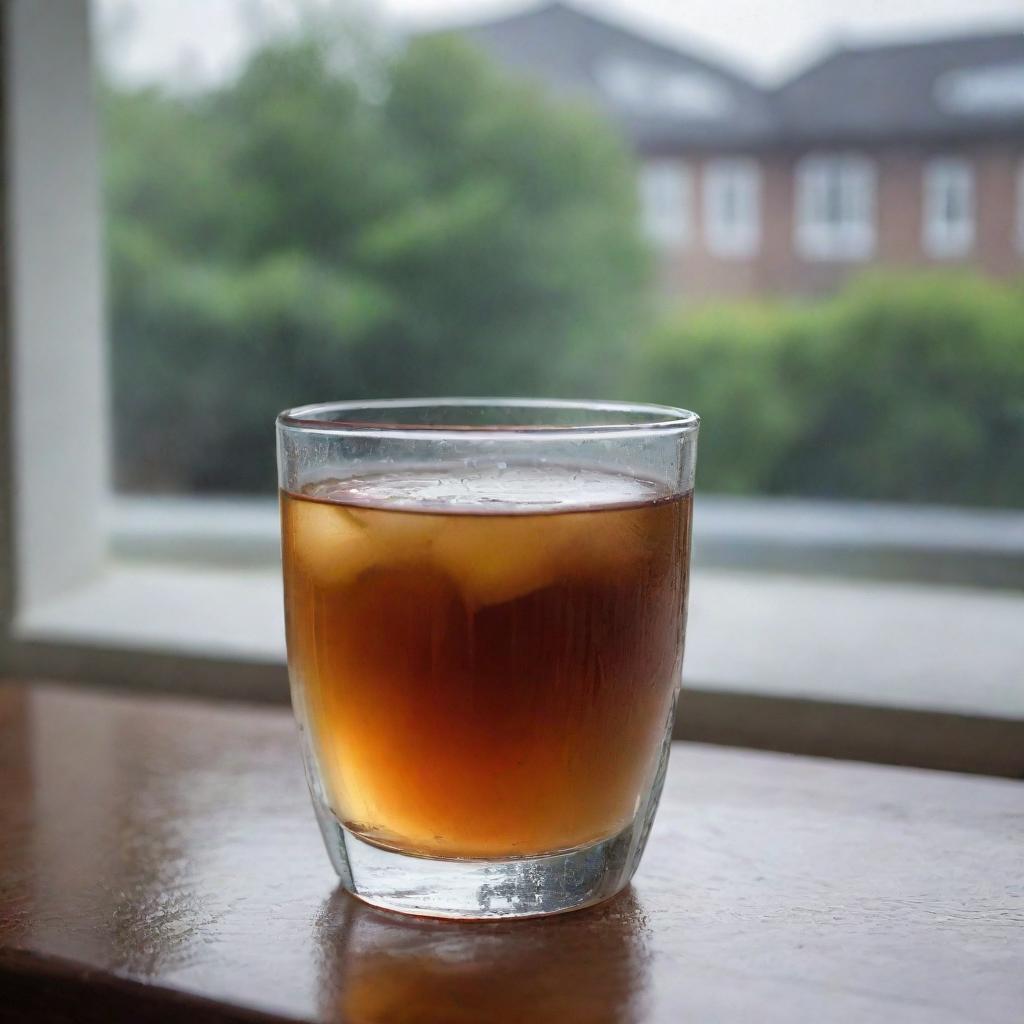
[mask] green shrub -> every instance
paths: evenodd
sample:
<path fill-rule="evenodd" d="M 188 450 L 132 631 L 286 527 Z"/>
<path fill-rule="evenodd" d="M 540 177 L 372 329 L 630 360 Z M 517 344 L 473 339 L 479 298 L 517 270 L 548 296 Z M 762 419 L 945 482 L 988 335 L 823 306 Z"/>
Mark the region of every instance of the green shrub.
<path fill-rule="evenodd" d="M 810 305 L 748 305 L 679 315 L 675 324 L 663 327 L 635 358 L 635 394 L 691 407 L 702 413 L 700 487 L 712 491 L 1005 506 L 1024 506 L 1024 294 L 1019 287 L 994 283 L 966 275 L 889 274 L 866 276 L 833 299 Z"/>
<path fill-rule="evenodd" d="M 786 312 L 763 306 L 736 306 L 710 308 L 690 313 L 677 324 L 663 326 L 635 352 L 636 394 L 643 399 L 692 408 L 704 417 L 700 442 L 701 487 L 721 492 L 746 493 L 764 490 L 770 484 L 770 473 L 787 447 L 794 442 L 802 426 L 801 412 L 792 401 L 787 381 L 783 378 L 784 350 L 796 318 Z"/>

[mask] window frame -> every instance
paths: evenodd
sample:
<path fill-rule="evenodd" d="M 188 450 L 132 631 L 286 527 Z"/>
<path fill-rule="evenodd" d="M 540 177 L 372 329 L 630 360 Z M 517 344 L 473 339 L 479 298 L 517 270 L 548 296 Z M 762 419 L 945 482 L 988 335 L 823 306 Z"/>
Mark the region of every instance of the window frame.
<path fill-rule="evenodd" d="M 13 678 L 57 678 L 67 682 L 258 701 L 287 701 L 287 672 L 282 658 L 222 645 L 132 643 L 97 634 L 54 629 L 54 608 L 72 598 L 101 618 L 109 609 L 92 601 L 124 572 L 126 552 L 108 544 L 110 507 L 106 369 L 101 276 L 98 154 L 87 0 L 44 5 L 35 0 L 8 0 L 0 12 L 4 133 L 2 139 L 4 264 L 0 266 L 4 319 L 0 342 L 0 383 L 9 402 L 0 404 L 0 673 Z M 990 711 L 984 719 L 955 710 L 937 711 L 925 701 L 885 702 L 859 718 L 855 702 L 746 688 L 741 679 L 713 686 L 688 678 L 679 736 L 816 753 L 833 751 L 837 732 L 847 736 L 846 754 L 876 761 L 910 756 L 912 763 L 948 768 L 951 730 L 970 750 L 972 770 L 995 772 L 1002 761 L 987 755 L 997 733 L 1005 751 L 1024 747 L 1024 721 Z M 786 536 L 786 525 L 797 523 L 806 502 L 778 502 L 774 520 L 783 534 L 764 535 L 771 515 L 746 503 L 741 513 L 755 529 L 734 525 L 719 533 L 720 547 L 756 571 L 792 571 L 800 559 L 830 548 L 812 531 Z M 153 553 L 152 585 L 129 594 L 144 614 L 174 620 L 176 595 L 169 575 L 158 571 L 161 561 L 182 569 L 181 544 Z M 237 588 L 240 569 L 209 566 L 208 615 L 218 615 L 218 575 Z M 915 753 L 907 755 L 900 738 L 916 728 Z M 877 547 L 869 538 L 861 553 L 867 565 Z M 865 524 L 853 522 L 852 537 L 864 536 Z M 134 554 L 145 558 L 145 529 Z M 835 552 L 851 541 L 832 536 Z"/>
<path fill-rule="evenodd" d="M 678 252 L 686 249 L 693 243 L 694 193 L 693 170 L 687 161 L 675 158 L 656 157 L 643 160 L 639 167 L 637 184 L 644 234 L 660 252 Z M 667 216 L 658 213 L 657 206 L 668 206 Z M 670 201 L 665 203 L 666 193 L 670 193 Z"/>
<path fill-rule="evenodd" d="M 1015 232 L 1016 250 L 1018 254 L 1024 255 L 1024 156 L 1019 161 L 1017 167 L 1015 186 L 1016 209 L 1015 214 Z"/>
<path fill-rule="evenodd" d="M 922 170 L 921 188 L 922 248 L 929 257 L 940 260 L 960 259 L 970 255 L 974 247 L 976 231 L 976 189 L 974 167 L 967 157 L 938 156 L 927 160 Z M 962 189 L 958 198 L 965 211 L 963 219 L 955 225 L 946 218 L 949 194 Z"/>
<path fill-rule="evenodd" d="M 33 628 L 33 619 L 70 594 L 90 594 L 112 572 L 107 529 L 110 496 L 108 398 L 101 250 L 102 246 L 97 124 L 88 0 L 41 4 L 36 0 L 8 0 L 0 9 L 0 84 L 3 131 L 0 145 L 3 191 L 3 322 L 0 334 L 0 384 L 8 400 L 0 405 L 0 672 L 15 678 L 51 677 L 104 685 L 278 701 L 287 697 L 286 668 L 277 660 L 247 659 L 184 647 L 147 649 Z"/>
<path fill-rule="evenodd" d="M 760 251 L 762 228 L 762 169 L 755 157 L 724 157 L 711 160 L 705 165 L 703 174 L 704 226 L 705 239 L 708 250 L 718 258 L 726 260 L 747 260 L 755 258 Z M 725 193 L 729 188 L 736 189 L 739 196 L 738 207 L 746 211 L 746 221 L 727 223 L 722 216 L 722 202 Z"/>
<path fill-rule="evenodd" d="M 811 152 L 800 158 L 794 169 L 794 242 L 796 250 L 802 258 L 813 261 L 864 262 L 875 256 L 877 242 L 877 162 L 865 153 L 847 151 L 843 152 Z M 855 208 L 843 210 L 838 220 L 831 220 L 821 212 L 836 198 L 841 206 Z"/>

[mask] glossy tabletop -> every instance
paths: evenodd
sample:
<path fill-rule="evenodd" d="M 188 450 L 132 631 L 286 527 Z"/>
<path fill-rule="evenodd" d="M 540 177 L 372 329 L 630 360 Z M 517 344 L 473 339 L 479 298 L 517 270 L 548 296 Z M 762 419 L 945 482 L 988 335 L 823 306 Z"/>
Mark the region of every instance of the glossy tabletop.
<path fill-rule="evenodd" d="M 1018 1022 L 1024 1019 L 1024 783 L 677 744 L 649 850 L 632 888 L 603 907 L 549 919 L 479 924 L 404 918 L 368 908 L 336 889 L 308 804 L 292 721 L 285 711 L 7 686 L 0 696 L 0 1020 L 283 1020 L 389 1024 L 762 1022 Z"/>

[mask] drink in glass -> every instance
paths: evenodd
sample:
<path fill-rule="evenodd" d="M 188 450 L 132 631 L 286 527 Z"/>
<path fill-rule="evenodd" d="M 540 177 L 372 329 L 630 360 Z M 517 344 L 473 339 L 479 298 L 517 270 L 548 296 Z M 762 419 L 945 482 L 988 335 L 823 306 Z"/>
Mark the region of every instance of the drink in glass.
<path fill-rule="evenodd" d="M 657 800 L 680 678 L 689 558 L 695 416 L 654 407 L 478 402 L 316 407 L 281 417 L 282 529 L 289 665 L 313 798 L 329 850 L 345 885 L 372 903 L 417 913 L 457 916 L 504 916 L 553 912 L 593 903 L 622 887 L 635 869 Z"/>

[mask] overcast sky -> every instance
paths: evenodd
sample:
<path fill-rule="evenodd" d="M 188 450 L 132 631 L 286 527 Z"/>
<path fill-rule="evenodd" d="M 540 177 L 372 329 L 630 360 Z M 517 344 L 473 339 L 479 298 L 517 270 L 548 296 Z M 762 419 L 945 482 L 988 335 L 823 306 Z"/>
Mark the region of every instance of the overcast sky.
<path fill-rule="evenodd" d="M 727 59 L 764 79 L 778 77 L 828 43 L 941 34 L 952 31 L 1010 27 L 1024 30 L 1024 0 L 576 0 L 579 7 L 605 13 L 620 23 L 638 26 L 654 36 L 697 46 Z M 230 70 L 244 51 L 255 14 L 293 11 L 305 4 L 332 0 L 96 0 L 108 38 L 115 40 L 118 70 L 139 79 L 184 73 L 197 80 L 214 80 Z M 381 0 L 363 5 L 404 23 L 443 23 L 522 9 L 534 4 L 512 0 Z"/>

